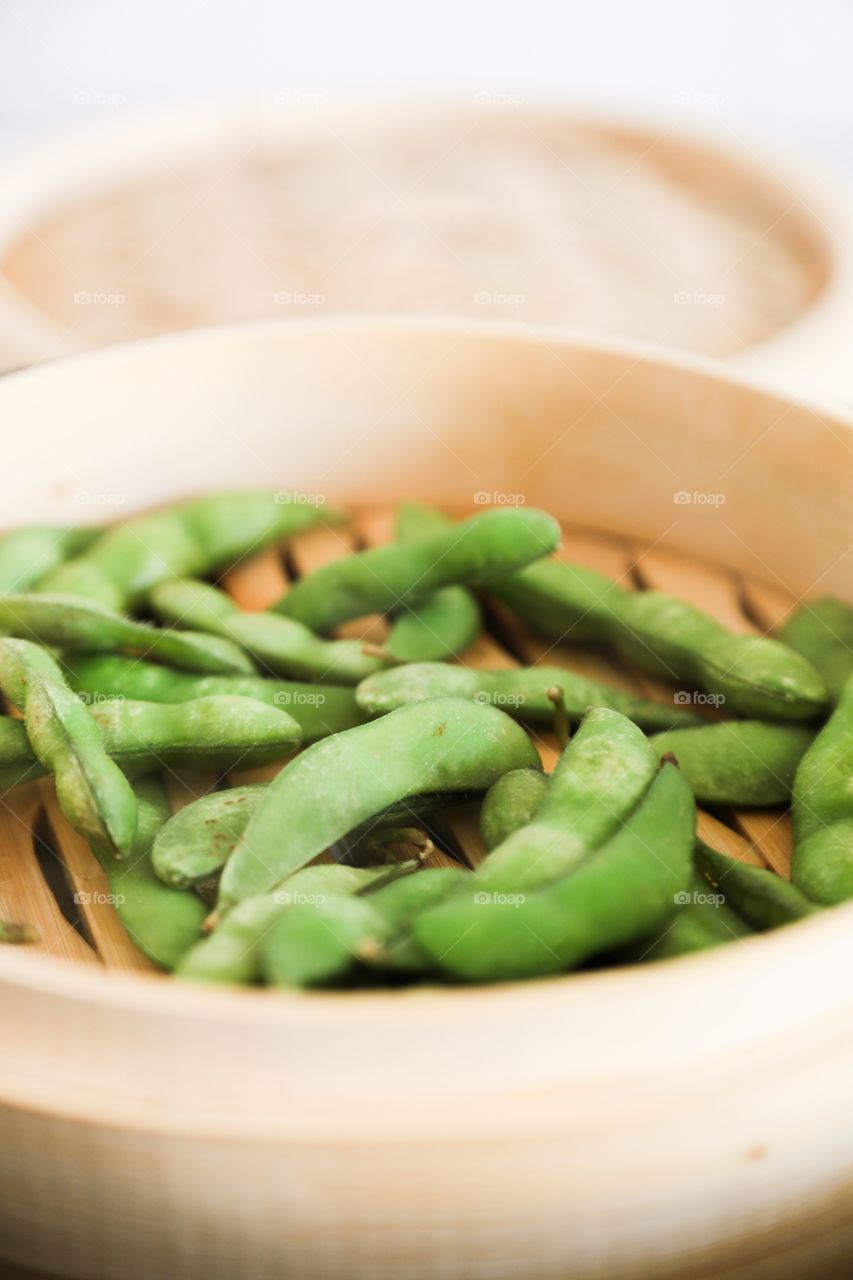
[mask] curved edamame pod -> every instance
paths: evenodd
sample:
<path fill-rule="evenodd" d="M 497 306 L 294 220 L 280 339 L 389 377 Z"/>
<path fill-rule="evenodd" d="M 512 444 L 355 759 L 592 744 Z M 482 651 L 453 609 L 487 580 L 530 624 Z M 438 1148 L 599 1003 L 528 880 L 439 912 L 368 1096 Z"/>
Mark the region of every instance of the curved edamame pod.
<path fill-rule="evenodd" d="M 117 696 L 135 700 L 160 703 L 179 703 L 213 695 L 235 695 L 250 698 L 288 712 L 301 728 L 303 745 L 363 723 L 365 717 L 356 704 L 354 689 L 341 686 L 277 681 L 258 676 L 207 676 L 193 674 L 130 658 L 81 654 L 72 654 L 65 657 L 65 670 L 71 687 L 93 699 Z"/>
<path fill-rule="evenodd" d="M 100 744 L 115 765 L 127 772 L 149 771 L 158 764 L 221 770 L 246 768 L 287 758 L 299 744 L 299 725 L 285 711 L 271 708 L 250 698 L 216 694 L 178 704 L 159 704 L 124 700 L 98 704 L 89 710 L 68 690 L 75 707 L 90 716 Z M 46 756 L 42 761 L 28 741 L 24 724 L 8 717 L 0 717 L 0 793 L 52 770 Z M 18 641 L 0 641 L 0 645 L 25 643 Z"/>
<path fill-rule="evenodd" d="M 274 608 L 318 631 L 325 631 L 349 619 L 377 612 L 394 612 L 448 585 L 479 585 L 507 574 L 553 551 L 560 542 L 560 528 L 549 515 L 533 509 L 489 510 L 429 537 L 393 543 L 327 563 L 297 583 Z"/>
<path fill-rule="evenodd" d="M 792 882 L 815 902 L 831 904 L 853 898 L 853 676 L 848 681 L 837 707 L 802 759 L 794 779 L 792 812 L 793 825 Z"/>
<path fill-rule="evenodd" d="M 628 591 L 594 571 L 553 559 L 535 564 L 501 583 L 491 583 L 488 588 L 547 638 L 578 642 L 592 640 L 606 641 L 646 671 L 705 690 L 724 704 L 729 713 L 770 720 L 809 720 L 820 714 L 826 703 L 826 687 L 816 670 L 802 656 L 773 638 L 734 634 L 686 602 L 655 591 Z"/>
<path fill-rule="evenodd" d="M 83 835 L 96 853 L 123 856 L 130 852 L 137 825 L 137 803 L 129 783 L 107 752 L 98 726 L 88 710 L 65 683 L 60 668 L 48 651 L 24 639 L 0 639 L 0 689 L 23 715 L 24 728 L 31 750 L 44 769 L 54 774 L 57 798 L 60 808 L 76 831 Z"/>
<path fill-rule="evenodd" d="M 544 975 L 575 967 L 587 958 L 638 941 L 660 926 L 675 911 L 676 895 L 686 889 L 692 874 L 691 852 L 695 827 L 695 805 L 689 788 L 674 765 L 664 763 L 642 801 L 615 835 L 567 876 L 530 894 L 484 892 L 476 887 L 476 876 L 471 876 L 471 899 L 455 896 L 414 918 L 412 928 L 416 942 L 437 969 L 457 978 L 488 981 Z"/>
<path fill-rule="evenodd" d="M 296 620 L 267 612 L 242 612 L 225 593 L 205 583 L 177 578 L 160 584 L 149 593 L 149 602 L 158 616 L 164 620 L 200 631 L 213 633 L 241 646 L 271 672 L 284 675 L 351 684 L 355 684 L 372 673 L 382 670 L 386 663 L 365 653 L 363 642 L 355 640 L 323 640 Z"/>
<path fill-rule="evenodd" d="M 261 946 L 260 963 L 263 976 L 270 985 L 293 987 L 315 986 L 346 978 L 360 961 L 381 966 L 381 950 L 385 942 L 405 927 L 415 915 L 442 900 L 469 875 L 460 868 L 433 868 L 395 879 L 392 883 L 358 896 L 328 895 L 318 904 L 295 905 L 279 916 Z"/>
<path fill-rule="evenodd" d="M 405 662 L 445 660 L 465 651 L 476 640 L 481 624 L 480 608 L 472 593 L 462 586 L 446 586 L 410 605 L 393 620 L 384 648 L 396 659 Z M 453 527 L 454 522 L 438 510 L 410 501 L 397 507 L 396 537 L 400 540 L 428 537 Z"/>
<path fill-rule="evenodd" d="M 334 519 L 337 515 L 318 503 L 303 501 L 296 495 L 252 491 L 210 495 L 177 504 L 165 510 L 134 516 L 108 529 L 80 554 L 46 575 L 39 583 L 41 590 L 82 595 L 118 611 L 141 600 L 155 584 L 167 578 L 201 576 L 222 569 L 275 540 L 284 539 L 324 519 Z"/>
<path fill-rule="evenodd" d="M 770 807 L 788 802 L 797 766 L 814 739 L 814 730 L 803 726 L 774 724 L 746 720 L 706 723 L 699 728 L 677 729 L 655 735 L 651 741 L 659 759 L 668 754 L 674 755 L 697 800 L 704 803 L 745 807 Z"/>
<path fill-rule="evenodd" d="M 82 552 L 102 531 L 96 528 L 51 526 L 38 525 L 17 529 L 0 536 L 0 592 L 23 592 L 41 577 L 70 557 Z"/>
<path fill-rule="evenodd" d="M 29 593 L 0 595 L 0 634 L 27 639 L 64 649 L 99 652 L 121 650 L 130 651 L 197 672 L 228 673 L 255 673 L 255 667 L 240 647 L 218 637 L 186 631 L 165 630 L 134 621 L 102 606 L 70 596 Z"/>
<path fill-rule="evenodd" d="M 540 805 L 548 786 L 548 776 L 540 769 L 529 768 L 511 771 L 499 778 L 488 790 L 483 800 L 479 817 L 480 834 L 487 849 L 491 851 L 517 830 L 532 821 Z"/>
<path fill-rule="evenodd" d="M 373 815 L 408 796 L 431 791 L 486 790 L 504 771 L 536 764 L 538 756 L 525 732 L 500 710 L 456 699 L 438 699 L 405 707 L 383 718 L 316 744 L 292 760 L 270 785 L 266 796 L 224 869 L 220 882 L 219 909 L 223 912 L 245 897 L 263 893 Z"/>
<path fill-rule="evenodd" d="M 158 833 L 151 852 L 153 869 L 164 883 L 181 888 L 188 888 L 217 876 L 261 802 L 267 785 L 260 783 L 233 788 L 203 796 L 181 809 L 165 823 Z"/>
<path fill-rule="evenodd" d="M 634 723 L 611 709 L 595 708 L 590 711 L 557 763 L 532 821 L 512 834 L 480 863 L 471 880 L 477 889 L 499 889 L 516 892 L 534 889 L 565 876 L 613 835 L 620 824 L 626 822 L 654 779 L 658 766 L 651 743 Z"/>
<path fill-rule="evenodd" d="M 340 864 L 326 864 L 305 867 L 284 881 L 275 892 L 245 899 L 219 923 L 215 930 L 196 944 L 178 963 L 175 970 L 181 976 L 210 981 L 241 983 L 251 983 L 259 977 L 259 949 L 266 935 L 283 912 L 308 904 L 316 904 L 330 894 L 356 893 L 392 875 L 411 873 L 414 863 L 369 868 L 353 867 Z"/>
<path fill-rule="evenodd" d="M 823 677 L 833 706 L 839 701 L 846 683 L 853 673 L 853 606 L 835 597 L 827 597 L 802 606 L 790 616 L 776 634 L 778 639 L 804 656 Z"/>
<path fill-rule="evenodd" d="M 723 891 L 728 902 L 752 928 L 762 931 L 786 925 L 816 913 L 821 909 L 804 896 L 793 884 L 771 871 L 729 857 L 715 850 L 702 841 L 697 839 L 695 853 L 698 865 L 709 882 Z"/>
<path fill-rule="evenodd" d="M 140 815 L 131 853 L 124 860 L 104 859 L 103 863 L 119 919 L 136 945 L 159 967 L 169 971 L 201 936 L 206 910 L 203 902 L 195 894 L 168 887 L 155 875 L 151 861 L 151 851 L 156 835 L 171 816 L 163 782 L 157 775 L 136 779 L 134 786 Z"/>
<path fill-rule="evenodd" d="M 674 916 L 663 924 L 659 933 L 649 939 L 639 943 L 620 958 L 646 962 L 685 955 L 723 945 L 752 935 L 753 929 L 727 902 L 724 894 L 713 889 L 699 871 L 694 872 L 689 888 L 676 896 L 677 908 Z"/>
<path fill-rule="evenodd" d="M 619 712 L 647 730 L 706 723 L 701 718 L 676 706 L 669 706 L 627 693 L 559 667 L 539 666 L 491 670 L 436 663 L 414 663 L 384 671 L 364 679 L 355 692 L 358 704 L 367 715 L 378 716 L 404 705 L 432 698 L 450 696 L 472 699 L 499 707 L 514 718 L 529 722 L 552 724 L 554 717 L 554 700 L 548 693 L 555 686 L 562 690 L 565 709 L 570 721 L 578 722 L 591 707 L 606 707 Z"/>

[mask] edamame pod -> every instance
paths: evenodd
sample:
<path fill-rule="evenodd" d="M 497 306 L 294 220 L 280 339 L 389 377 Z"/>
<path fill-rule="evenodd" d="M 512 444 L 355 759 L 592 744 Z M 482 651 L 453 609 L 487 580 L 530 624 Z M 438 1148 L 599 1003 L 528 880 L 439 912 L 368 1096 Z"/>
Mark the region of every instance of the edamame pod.
<path fill-rule="evenodd" d="M 255 784 L 232 788 L 203 796 L 183 808 L 170 818 L 158 833 L 151 852 L 153 869 L 164 883 L 181 888 L 189 888 L 217 876 L 262 800 L 267 784 Z"/>
<path fill-rule="evenodd" d="M 304 745 L 363 723 L 365 718 L 356 703 L 354 690 L 348 687 L 278 681 L 256 676 L 206 676 L 177 671 L 139 660 L 120 657 L 74 654 L 65 656 L 65 669 L 70 686 L 94 701 L 115 696 L 141 701 L 161 703 L 180 703 L 212 695 L 234 695 L 251 698 L 288 712 L 300 726 Z"/>
<path fill-rule="evenodd" d="M 429 537 L 386 545 L 328 563 L 301 580 L 276 604 L 276 610 L 318 631 L 325 631 L 347 620 L 376 612 L 383 613 L 396 611 L 448 585 L 482 585 L 493 578 L 500 577 L 553 551 L 560 541 L 560 528 L 549 515 L 533 509 L 491 510 Z"/>
<path fill-rule="evenodd" d="M 499 889 L 516 892 L 534 889 L 565 876 L 613 835 L 620 824 L 626 822 L 654 779 L 658 766 L 649 740 L 633 722 L 610 709 L 596 708 L 590 711 L 558 761 L 532 821 L 490 852 L 477 868 L 471 881 L 479 890 Z"/>
<path fill-rule="evenodd" d="M 415 915 L 442 900 L 468 876 L 461 868 L 434 868 L 396 879 L 390 884 L 359 896 L 328 895 L 321 903 L 298 905 L 281 914 L 261 946 L 261 971 L 270 985 L 293 987 L 315 986 L 345 979 L 360 962 L 380 964 L 383 944 L 407 925 Z"/>
<path fill-rule="evenodd" d="M 480 834 L 487 849 L 493 850 L 517 830 L 532 821 L 540 805 L 548 785 L 548 776 L 540 769 L 529 768 L 511 771 L 498 779 L 486 793 L 480 810 L 479 823 Z"/>
<path fill-rule="evenodd" d="M 793 829 L 792 881 L 812 901 L 831 904 L 853 898 L 853 677 L 850 677 L 834 712 L 801 761 L 794 780 L 792 813 Z"/>
<path fill-rule="evenodd" d="M 130 784 L 108 754 L 99 728 L 89 711 L 65 683 L 60 668 L 48 651 L 24 639 L 1 639 L 0 644 L 0 688 L 22 715 L 29 746 L 43 768 L 54 774 L 57 798 L 60 808 L 76 831 L 83 835 L 97 853 L 120 857 L 130 852 L 137 825 L 137 803 Z"/>
<path fill-rule="evenodd" d="M 791 923 L 816 913 L 820 908 L 809 900 L 792 884 L 773 872 L 729 857 L 715 850 L 702 841 L 697 839 L 695 856 L 699 866 L 709 882 L 723 891 L 732 907 L 756 930 L 768 930 Z"/>
<path fill-rule="evenodd" d="M 365 654 L 363 642 L 354 640 L 323 640 L 302 624 L 277 614 L 241 611 L 225 593 L 205 583 L 182 579 L 161 583 L 149 594 L 149 601 L 157 616 L 169 622 L 218 635 L 242 647 L 267 670 L 277 674 L 351 684 L 355 684 L 386 665 L 383 661 Z"/>
<path fill-rule="evenodd" d="M 356 893 L 394 874 L 408 874 L 413 868 L 412 864 L 366 868 L 328 864 L 306 867 L 284 881 L 275 892 L 246 899 L 225 917 L 211 934 L 197 943 L 179 962 L 175 971 L 182 976 L 209 981 L 240 983 L 251 983 L 259 977 L 259 947 L 281 913 L 309 903 L 315 905 L 330 894 Z"/>
<path fill-rule="evenodd" d="M 32 640 L 66 650 L 86 650 L 97 652 L 120 650 L 129 651 L 197 672 L 229 673 L 254 673 L 255 667 L 239 646 L 218 637 L 173 630 L 164 630 L 134 621 L 99 605 L 68 596 L 30 593 L 0 595 L 0 634 Z"/>
<path fill-rule="evenodd" d="M 839 701 L 846 683 L 853 673 L 853 606 L 835 597 L 827 597 L 804 605 L 792 614 L 776 634 L 778 639 L 804 656 L 823 677 L 833 706 Z"/>
<path fill-rule="evenodd" d="M 142 600 L 155 584 L 170 577 L 196 577 L 220 570 L 274 541 L 284 539 L 320 521 L 334 519 L 337 515 L 316 502 L 302 501 L 298 495 L 256 492 L 214 494 L 181 503 L 162 511 L 134 516 L 106 530 L 84 552 L 47 574 L 39 583 L 41 590 L 82 595 L 118 611 Z"/>
<path fill-rule="evenodd" d="M 224 870 L 220 881 L 219 910 L 226 910 L 242 899 L 268 890 L 367 819 L 408 796 L 431 791 L 485 790 L 505 771 L 537 764 L 538 756 L 528 736 L 511 719 L 496 709 L 456 699 L 438 699 L 402 708 L 388 716 L 316 744 L 292 760 L 270 785 L 265 797 Z"/>
<path fill-rule="evenodd" d="M 131 854 L 124 860 L 104 859 L 103 863 L 119 919 L 136 945 L 159 967 L 170 971 L 180 959 L 200 938 L 206 911 L 204 904 L 195 894 L 168 887 L 155 875 L 151 861 L 151 849 L 157 834 L 171 816 L 163 783 L 157 775 L 136 779 L 134 787 L 138 805 L 139 820 Z"/>
<path fill-rule="evenodd" d="M 667 754 L 674 755 L 697 800 L 703 803 L 744 807 L 768 807 L 788 803 L 796 768 L 815 737 L 813 729 L 797 725 L 770 724 L 746 720 L 707 723 L 698 728 L 679 729 L 655 735 L 651 742 L 659 758 Z"/>
<path fill-rule="evenodd" d="M 13 530 L 0 537 L 0 592 L 23 592 L 41 577 L 68 558 L 84 550 L 102 532 L 96 528 L 49 526 L 39 525 Z"/>
<path fill-rule="evenodd" d="M 676 767 L 664 763 L 642 801 L 615 835 L 567 876 L 531 894 L 489 893 L 478 889 L 472 875 L 470 901 L 456 896 L 414 918 L 412 927 L 416 942 L 439 970 L 456 978 L 483 981 L 539 976 L 572 968 L 590 957 L 625 946 L 648 936 L 675 911 L 675 896 L 689 885 L 692 872 L 691 852 L 695 828 L 695 805 L 689 788 Z"/>
<path fill-rule="evenodd" d="M 446 660 L 468 649 L 476 640 L 481 624 L 480 608 L 473 594 L 462 586 L 446 586 L 410 605 L 393 620 L 384 648 L 397 660 L 406 662 Z M 454 522 L 439 511 L 421 504 L 411 502 L 401 504 L 397 509 L 396 537 L 400 540 L 428 537 L 453 527 Z"/>
<path fill-rule="evenodd" d="M 591 707 L 607 707 L 628 717 L 643 728 L 658 729 L 705 723 L 693 713 L 624 692 L 559 667 L 539 666 L 493 670 L 468 668 L 440 663 L 414 663 L 380 672 L 364 680 L 355 691 L 358 704 L 367 715 L 378 716 L 404 705 L 437 697 L 461 697 L 492 704 L 521 721 L 551 724 L 554 718 L 554 702 L 548 691 L 556 686 L 561 689 L 568 719 L 578 722 Z"/>
<path fill-rule="evenodd" d="M 661 931 L 651 939 L 640 943 L 622 958 L 645 962 L 680 956 L 716 947 L 750 936 L 754 930 L 728 904 L 723 893 L 714 890 L 699 872 L 695 871 L 689 889 L 676 895 L 677 907 L 675 915 L 661 927 Z"/>
<path fill-rule="evenodd" d="M 274 709 L 249 698 L 226 695 L 214 695 L 178 704 L 158 704 L 125 700 L 95 705 L 90 711 L 69 691 L 77 709 L 91 716 L 103 750 L 124 772 L 135 773 L 162 765 L 221 770 L 248 768 L 286 758 L 299 744 L 299 725 L 283 710 Z M 52 770 L 51 765 L 37 757 L 22 722 L 6 717 L 0 717 L 0 793 Z"/>
<path fill-rule="evenodd" d="M 768 720 L 809 720 L 820 714 L 826 704 L 826 687 L 814 667 L 795 651 L 771 638 L 734 634 L 686 602 L 655 591 L 628 591 L 593 571 L 553 559 L 536 564 L 500 583 L 490 585 L 490 590 L 548 638 L 575 642 L 606 641 L 644 670 L 708 692 L 730 713 Z"/>

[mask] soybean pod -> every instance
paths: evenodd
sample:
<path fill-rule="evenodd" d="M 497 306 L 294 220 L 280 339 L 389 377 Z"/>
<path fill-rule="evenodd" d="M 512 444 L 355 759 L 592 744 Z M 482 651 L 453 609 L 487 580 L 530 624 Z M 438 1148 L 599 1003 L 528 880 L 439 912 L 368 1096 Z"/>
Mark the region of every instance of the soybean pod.
<path fill-rule="evenodd" d="M 832 904 L 853 898 L 853 677 L 850 677 L 834 712 L 801 761 L 794 779 L 792 812 L 793 828 L 792 881 L 813 901 Z"/>
<path fill-rule="evenodd" d="M 673 754 L 697 799 L 708 804 L 748 807 L 769 807 L 789 802 L 796 768 L 815 737 L 813 730 L 804 726 L 772 724 L 745 720 L 705 724 L 701 727 L 675 730 L 655 735 L 651 740 L 658 757 Z"/>
<path fill-rule="evenodd" d="M 792 923 L 816 913 L 820 908 L 809 900 L 792 884 L 773 872 L 730 857 L 712 848 L 701 840 L 697 840 L 695 854 L 699 866 L 708 881 L 724 893 L 728 902 L 753 929 L 763 931 Z"/>
<path fill-rule="evenodd" d="M 548 776 L 540 769 L 529 768 L 511 771 L 500 778 L 489 788 L 482 802 L 479 819 L 480 835 L 488 851 L 492 850 L 517 830 L 532 821 L 539 808 L 548 785 Z"/>
<path fill-rule="evenodd" d="M 824 679 L 832 705 L 836 705 L 840 699 L 847 681 L 853 673 L 853 606 L 835 597 L 827 597 L 803 605 L 791 615 L 777 633 L 777 638 L 801 654 L 811 663 Z"/>
<path fill-rule="evenodd" d="M 67 559 L 83 551 L 102 532 L 95 528 L 36 525 L 17 529 L 0 536 L 0 592 L 24 592 L 35 582 Z"/>

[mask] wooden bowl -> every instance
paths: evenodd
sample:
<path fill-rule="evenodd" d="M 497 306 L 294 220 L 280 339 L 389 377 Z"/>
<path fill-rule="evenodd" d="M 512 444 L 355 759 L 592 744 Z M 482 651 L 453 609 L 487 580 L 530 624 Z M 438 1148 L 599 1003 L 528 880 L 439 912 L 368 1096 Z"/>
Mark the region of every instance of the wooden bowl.
<path fill-rule="evenodd" d="M 846 338 L 853 316 L 853 254 L 847 247 L 852 200 L 841 186 L 768 151 L 681 131 L 668 120 L 638 126 L 525 103 L 522 95 L 477 94 L 460 104 L 395 101 L 376 104 L 334 103 L 319 95 L 292 93 L 253 103 L 209 103 L 115 118 L 29 146 L 0 164 L 0 359 L 9 367 L 101 344 L 224 322 L 356 314 L 428 314 L 588 328 L 737 360 L 752 371 L 847 394 L 853 392 Z"/>
<path fill-rule="evenodd" d="M 336 1280 L 630 1279 L 635 1277 L 848 1275 L 853 1239 L 853 905 L 768 936 L 684 960 L 498 987 L 387 993 L 293 995 L 211 989 L 0 948 L 0 1252 L 12 1261 L 87 1280 L 321 1276 Z M 653 546 L 641 563 L 741 626 L 794 595 L 849 591 L 853 440 L 851 416 L 777 394 L 708 362 L 532 330 L 369 322 L 218 329 L 111 349 L 9 377 L 0 384 L 0 413 L 6 429 L 4 524 L 114 514 L 190 492 L 243 485 L 279 485 L 363 503 L 391 503 L 404 494 L 461 507 L 518 495 L 588 529 L 590 545 Z M 774 845 L 767 826 L 742 831 L 759 850 Z"/>

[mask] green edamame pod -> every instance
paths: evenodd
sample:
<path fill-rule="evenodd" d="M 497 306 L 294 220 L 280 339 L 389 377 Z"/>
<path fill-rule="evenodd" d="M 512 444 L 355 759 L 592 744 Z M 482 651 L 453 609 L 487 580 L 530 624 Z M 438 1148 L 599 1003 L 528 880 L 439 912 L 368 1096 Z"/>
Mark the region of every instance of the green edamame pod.
<path fill-rule="evenodd" d="M 83 835 L 96 853 L 123 856 L 130 852 L 137 825 L 137 803 L 129 783 L 107 753 L 101 733 L 89 711 L 65 683 L 57 662 L 44 648 L 23 639 L 0 639 L 0 688 L 22 715 L 27 738 L 33 753 L 44 769 L 54 774 L 57 798 L 60 808 L 76 831 Z"/>
<path fill-rule="evenodd" d="M 835 705 L 840 699 L 847 680 L 853 675 L 853 606 L 835 597 L 827 597 L 802 606 L 792 614 L 776 634 L 778 639 L 804 656 L 821 675 L 828 689 L 831 704 Z"/>
<path fill-rule="evenodd" d="M 480 630 L 481 620 L 479 605 L 471 592 L 460 586 L 446 586 L 410 605 L 393 620 L 384 648 L 399 662 L 442 661 L 463 652 L 473 644 Z M 396 537 L 401 540 L 429 537 L 453 527 L 454 522 L 439 511 L 418 503 L 408 502 L 397 507 Z"/>
<path fill-rule="evenodd" d="M 80 554 L 46 575 L 39 583 L 41 590 L 81 595 L 119 611 L 143 599 L 155 584 L 170 577 L 199 577 L 224 568 L 274 541 L 284 539 L 319 521 L 335 519 L 337 515 L 315 502 L 301 501 L 297 495 L 256 492 L 214 494 L 181 503 L 162 511 L 135 516 L 109 528 Z"/>
<path fill-rule="evenodd" d="M 560 528 L 550 516 L 534 509 L 492 510 L 428 537 L 385 545 L 328 563 L 297 583 L 275 607 L 276 611 L 298 620 L 315 630 L 325 631 L 349 619 L 376 612 L 394 612 L 448 585 L 479 585 L 506 574 L 553 551 L 560 541 Z"/>
<path fill-rule="evenodd" d="M 84 550 L 101 532 L 96 528 L 49 526 L 39 525 L 17 529 L 0 536 L 0 592 L 23 592 L 41 577 L 68 558 Z"/>
<path fill-rule="evenodd" d="M 751 936 L 753 932 L 748 923 L 729 906 L 723 893 L 713 890 L 706 879 L 696 870 L 688 889 L 676 895 L 677 909 L 675 915 L 661 927 L 661 931 L 651 938 L 638 944 L 621 958 L 646 962 L 680 956 L 716 947 Z"/>
<path fill-rule="evenodd" d="M 158 833 L 151 852 L 151 861 L 156 874 L 167 884 L 182 888 L 188 888 L 207 881 L 219 874 L 265 794 L 266 784 L 255 784 L 233 788 L 203 796 L 186 806 L 169 819 Z"/>
<path fill-rule="evenodd" d="M 218 906 L 223 912 L 245 897 L 268 890 L 367 819 L 408 796 L 426 792 L 484 790 L 509 769 L 535 765 L 539 759 L 529 737 L 511 719 L 495 709 L 455 699 L 440 699 L 405 707 L 381 719 L 315 744 L 291 761 L 270 785 L 266 796 L 222 874 Z"/>
<path fill-rule="evenodd" d="M 161 629 L 134 621 L 99 605 L 68 596 L 30 593 L 0 595 L 0 634 L 32 640 L 67 650 L 113 651 L 118 650 L 130 651 L 193 671 L 220 673 L 254 673 L 255 667 L 239 646 L 218 637 L 179 631 Z"/>
<path fill-rule="evenodd" d="M 697 840 L 695 854 L 699 866 L 709 882 L 723 891 L 729 904 L 755 929 L 763 931 L 791 923 L 816 913 L 820 908 L 809 900 L 792 884 L 773 872 L 729 857 L 713 849 L 701 840 Z"/>
<path fill-rule="evenodd" d="M 831 904 L 853 898 L 853 677 L 850 677 L 834 712 L 801 761 L 794 780 L 792 813 L 793 823 L 792 882 L 815 902 Z"/>
<path fill-rule="evenodd" d="M 608 642 L 644 670 L 701 689 L 714 697 L 730 713 L 770 720 L 809 720 L 820 714 L 826 703 L 826 687 L 814 667 L 795 651 L 771 638 L 734 634 L 686 602 L 655 591 L 628 591 L 593 571 L 553 559 L 536 564 L 489 588 L 547 638 L 577 642 L 595 640 Z"/>
<path fill-rule="evenodd" d="M 667 754 L 674 755 L 697 800 L 704 803 L 745 807 L 768 807 L 788 803 L 796 768 L 815 737 L 813 729 L 797 725 L 770 724 L 746 720 L 707 723 L 698 728 L 679 729 L 655 735 L 651 741 L 659 758 Z"/>
<path fill-rule="evenodd" d="M 259 977 L 259 948 L 272 926 L 282 913 L 307 904 L 315 905 L 331 894 L 355 893 L 394 874 L 407 874 L 413 870 L 413 864 L 367 868 L 329 864 L 306 867 L 284 881 L 275 892 L 245 899 L 224 918 L 210 935 L 197 943 L 176 965 L 176 972 L 182 976 L 209 981 L 240 983 L 252 983 Z"/>
<path fill-rule="evenodd" d="M 540 769 L 529 768 L 511 771 L 498 779 L 486 793 L 480 810 L 479 823 L 480 834 L 487 849 L 493 850 L 517 830 L 533 820 L 548 786 L 548 776 Z"/>
<path fill-rule="evenodd" d="M 395 933 L 405 927 L 414 915 L 441 900 L 467 876 L 461 869 L 442 868 L 428 870 L 400 878 L 363 896 L 328 895 L 319 905 L 296 905 L 280 915 L 262 944 L 260 964 L 263 976 L 270 985 L 294 987 L 317 986 L 346 978 L 360 961 L 381 965 L 381 947 Z"/>
<path fill-rule="evenodd" d="M 247 768 L 284 759 L 299 746 L 299 724 L 285 712 L 244 697 L 215 695 L 177 704 L 158 704 L 123 700 L 87 708 L 69 691 L 76 708 L 90 716 L 101 748 L 117 767 L 130 774 L 153 769 L 157 764 L 224 771 L 240 767 Z M 0 716 L 0 793 L 52 770 L 46 756 L 42 761 L 30 744 L 23 722 Z M 82 733 L 75 732 L 75 742 L 82 739 Z M 23 642 L 5 640 L 1 645 Z"/>
<path fill-rule="evenodd" d="M 95 701 L 104 698 L 119 697 L 157 703 L 179 703 L 213 695 L 233 695 L 248 697 L 288 712 L 301 728 L 303 745 L 363 723 L 365 717 L 356 704 L 354 689 L 341 686 L 278 681 L 256 676 L 204 676 L 177 671 L 139 660 L 120 657 L 75 654 L 65 656 L 65 670 L 71 687 Z"/>
<path fill-rule="evenodd" d="M 567 716 L 573 722 L 579 721 L 591 707 L 606 707 L 619 712 L 647 730 L 706 723 L 693 713 L 624 692 L 565 669 L 546 665 L 495 670 L 475 669 L 439 663 L 415 663 L 380 672 L 362 681 L 355 692 L 358 704 L 367 715 L 378 716 L 404 705 L 437 697 L 460 697 L 493 704 L 514 718 L 535 723 L 552 724 L 556 712 L 550 692 L 555 686 L 561 688 Z"/>
<path fill-rule="evenodd" d="M 365 654 L 363 642 L 354 640 L 323 640 L 302 624 L 278 614 L 241 611 L 225 593 L 205 583 L 179 579 L 158 584 L 149 595 L 149 601 L 158 617 L 170 622 L 218 635 L 242 647 L 268 671 L 283 675 L 353 684 L 384 668 L 384 661 Z"/>
<path fill-rule="evenodd" d="M 157 775 L 136 779 L 134 787 L 138 805 L 139 820 L 131 854 L 122 861 L 104 859 L 103 863 L 119 919 L 136 945 L 159 967 L 170 971 L 189 948 L 199 940 L 206 911 L 204 903 L 194 894 L 168 887 L 155 875 L 151 862 L 151 850 L 157 834 L 171 816 L 163 782 Z"/>
<path fill-rule="evenodd" d="M 564 876 L 613 835 L 620 824 L 626 822 L 656 776 L 657 762 L 649 740 L 633 722 L 610 709 L 596 708 L 590 711 L 555 766 L 533 820 L 491 851 L 476 869 L 472 882 L 479 889 L 503 889 L 514 892 L 532 890 Z"/>
<path fill-rule="evenodd" d="M 471 876 L 471 899 L 455 896 L 416 917 L 412 925 L 415 940 L 434 966 L 455 978 L 484 981 L 538 976 L 572 968 L 592 956 L 634 943 L 654 931 L 675 911 L 675 895 L 689 886 L 692 870 L 691 852 L 695 828 L 695 805 L 692 794 L 676 767 L 664 763 L 641 802 L 614 836 L 568 875 L 530 894 L 484 892 L 477 887 L 477 876 Z"/>

